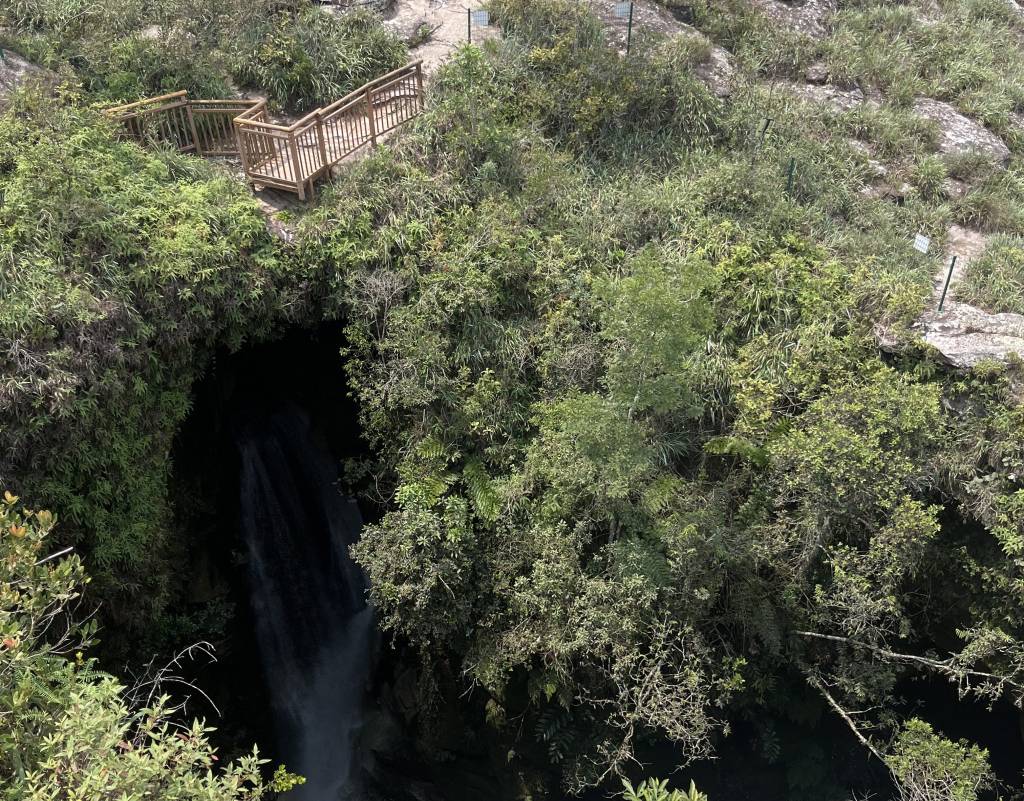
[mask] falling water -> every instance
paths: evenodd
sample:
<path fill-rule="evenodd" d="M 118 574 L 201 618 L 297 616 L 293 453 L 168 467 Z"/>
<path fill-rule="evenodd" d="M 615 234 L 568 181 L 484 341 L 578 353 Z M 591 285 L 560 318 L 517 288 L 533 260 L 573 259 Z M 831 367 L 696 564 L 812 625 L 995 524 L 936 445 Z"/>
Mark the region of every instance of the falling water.
<path fill-rule="evenodd" d="M 316 440 L 304 412 L 290 407 L 244 426 L 236 437 L 241 457 L 241 494 L 242 528 L 248 551 L 250 589 L 259 648 L 267 681 L 281 758 L 291 770 L 307 777 L 306 784 L 288 795 L 290 801 L 335 801 L 359 798 L 358 771 L 354 769 L 356 740 L 362 719 L 362 701 L 370 667 L 373 615 L 365 600 L 366 578 L 349 556 L 349 546 L 357 540 L 362 523 L 355 502 L 339 495 L 334 459 Z"/>

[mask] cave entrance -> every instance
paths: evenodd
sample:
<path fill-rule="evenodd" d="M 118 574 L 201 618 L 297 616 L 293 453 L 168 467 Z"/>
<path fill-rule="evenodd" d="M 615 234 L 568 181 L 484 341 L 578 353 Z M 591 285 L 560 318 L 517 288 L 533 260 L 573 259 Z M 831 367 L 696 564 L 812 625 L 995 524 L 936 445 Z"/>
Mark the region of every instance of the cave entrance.
<path fill-rule="evenodd" d="M 190 570 L 182 579 L 182 631 L 173 633 L 176 642 L 212 641 L 218 662 L 199 669 L 195 679 L 221 712 L 217 742 L 227 757 L 242 753 L 256 741 L 265 755 L 307 776 L 307 787 L 294 792 L 297 801 L 339 791 L 343 776 L 316 776 L 348 749 L 361 724 L 361 707 L 378 637 L 365 597 L 365 578 L 347 554 L 365 516 L 374 516 L 374 509 L 360 509 L 342 478 L 345 464 L 366 454 L 358 424 L 358 409 L 348 393 L 341 353 L 344 343 L 341 324 L 331 323 L 309 330 L 293 330 L 275 341 L 215 355 L 206 374 L 194 389 L 193 408 L 175 443 L 173 492 L 178 522 L 185 528 Z"/>

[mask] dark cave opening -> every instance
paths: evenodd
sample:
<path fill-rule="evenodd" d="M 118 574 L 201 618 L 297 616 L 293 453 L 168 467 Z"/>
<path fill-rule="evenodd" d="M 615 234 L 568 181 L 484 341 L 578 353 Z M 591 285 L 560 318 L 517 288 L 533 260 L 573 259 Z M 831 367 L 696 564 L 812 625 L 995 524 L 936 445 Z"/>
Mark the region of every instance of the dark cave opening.
<path fill-rule="evenodd" d="M 181 617 L 190 621 L 194 639 L 210 639 L 216 650 L 217 662 L 195 668 L 194 678 L 221 712 L 216 741 L 227 757 L 247 752 L 256 741 L 264 754 L 274 760 L 284 746 L 277 739 L 267 694 L 273 683 L 262 667 L 246 566 L 247 555 L 243 540 L 240 502 L 242 465 L 238 444 L 239 432 L 248 427 L 260 427 L 283 413 L 298 413 L 308 420 L 310 438 L 332 459 L 340 477 L 346 462 L 367 454 L 359 430 L 357 406 L 349 396 L 340 352 L 344 344 L 341 324 L 329 323 L 314 329 L 296 329 L 271 342 L 246 347 L 235 353 L 217 352 L 203 379 L 194 386 L 192 411 L 176 439 L 174 454 L 174 498 L 178 523 L 188 531 L 189 569 L 181 599 Z M 370 504 L 358 504 L 364 519 L 373 519 L 377 513 Z M 346 494 L 358 488 L 346 487 Z"/>
<path fill-rule="evenodd" d="M 188 560 L 176 616 L 185 621 L 173 635 L 174 644 L 208 639 L 215 647 L 217 662 L 194 666 L 188 677 L 208 694 L 220 713 L 193 705 L 188 712 L 207 717 L 218 729 L 213 738 L 224 761 L 250 752 L 254 741 L 273 767 L 288 756 L 290 742 L 284 742 L 270 705 L 276 679 L 265 671 L 250 591 L 250 577 L 240 501 L 244 467 L 238 444 L 239 430 L 272 428 L 281 417 L 298 414 L 308 422 L 309 448 L 327 454 L 338 474 L 336 495 L 355 498 L 364 524 L 376 521 L 383 511 L 367 498 L 369 486 L 357 463 L 372 456 L 360 433 L 357 404 L 349 395 L 341 352 L 345 345 L 341 323 L 328 323 L 312 329 L 293 329 L 277 340 L 215 355 L 203 379 L 194 388 L 192 409 L 175 442 L 173 490 L 177 524 L 187 532 Z M 360 735 L 360 765 L 366 785 L 354 798 L 393 801 L 424 797 L 463 800 L 487 793 L 496 798 L 493 787 L 510 788 L 484 739 L 467 731 L 467 718 L 482 719 L 476 704 L 447 704 L 425 724 L 418 698 L 421 665 L 406 643 L 374 630 L 371 669 L 365 688 L 364 724 Z"/>

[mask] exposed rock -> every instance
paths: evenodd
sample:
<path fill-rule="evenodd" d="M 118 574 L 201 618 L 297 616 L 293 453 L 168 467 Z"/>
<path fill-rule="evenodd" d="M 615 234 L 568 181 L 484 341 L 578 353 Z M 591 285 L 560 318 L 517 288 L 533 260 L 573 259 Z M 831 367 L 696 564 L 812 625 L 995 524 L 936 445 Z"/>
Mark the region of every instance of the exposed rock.
<path fill-rule="evenodd" d="M 709 59 L 695 68 L 695 74 L 701 81 L 707 85 L 717 97 L 728 97 L 731 93 L 736 70 L 730 53 L 717 45 L 712 45 Z"/>
<path fill-rule="evenodd" d="M 913 326 L 927 344 L 935 348 L 947 364 L 957 369 L 969 369 L 984 361 L 1010 362 L 1015 358 L 1024 359 L 1024 315 L 1006 313 L 993 314 L 968 304 L 956 302 L 952 297 L 952 290 L 962 277 L 964 269 L 969 262 L 985 251 L 989 237 L 980 232 L 954 225 L 949 230 L 944 263 L 934 275 L 933 286 L 936 307 L 944 285 L 952 255 L 958 255 L 958 262 L 950 282 L 950 290 L 941 313 L 936 309 L 924 314 Z M 880 347 L 889 352 L 898 352 L 902 343 L 883 328 L 874 332 Z"/>
<path fill-rule="evenodd" d="M 634 36 L 638 30 L 652 31 L 667 36 L 684 35 L 697 38 L 709 47 L 709 57 L 694 69 L 695 76 L 708 86 L 717 97 L 726 97 L 730 95 L 736 70 L 732 54 L 712 42 L 701 32 L 682 21 L 661 5 L 650 0 L 636 0 L 633 12 Z M 616 0 L 590 0 L 588 7 L 604 24 L 613 43 L 621 50 L 625 51 L 627 35 L 627 22 L 615 15 Z"/>
<path fill-rule="evenodd" d="M 912 192 L 914 188 L 905 182 L 887 182 L 885 183 L 874 184 L 864 187 L 861 191 L 862 195 L 868 198 L 891 201 L 901 205 Z"/>
<path fill-rule="evenodd" d="M 408 41 L 415 41 L 419 26 L 426 25 L 431 32 L 430 36 L 409 51 L 410 60 L 422 60 L 424 70 L 429 74 L 448 59 L 452 52 L 467 41 L 467 27 L 466 6 L 456 0 L 396 0 L 390 7 L 385 23 L 400 37 Z M 474 27 L 472 31 L 473 41 L 479 42 L 499 35 L 498 27 L 492 25 L 488 27 Z"/>
<path fill-rule="evenodd" d="M 295 212 L 301 209 L 302 203 L 295 194 L 268 187 L 264 187 L 254 194 L 265 221 L 268 231 L 285 243 L 291 243 L 295 240 L 296 234 L 295 226 L 289 219 Z"/>
<path fill-rule="evenodd" d="M 812 102 L 830 105 L 839 111 L 849 111 L 865 104 L 876 105 L 876 101 L 866 98 L 863 92 L 859 89 L 843 89 L 833 85 L 827 85 L 788 83 L 780 83 L 780 87 L 802 99 Z"/>
<path fill-rule="evenodd" d="M 829 74 L 827 66 L 821 62 L 816 62 L 809 66 L 805 72 L 805 79 L 808 83 L 820 85 L 828 83 Z"/>
<path fill-rule="evenodd" d="M 924 315 L 914 327 L 921 333 L 925 342 L 937 349 L 946 363 L 955 368 L 971 368 L 983 361 L 996 361 L 1009 363 L 1014 356 L 1024 359 L 1024 315 L 1006 313 L 990 314 L 972 306 L 947 300 L 943 313 L 933 312 Z"/>
<path fill-rule="evenodd" d="M 954 224 L 949 229 L 947 236 L 947 243 L 945 264 L 936 274 L 934 282 L 937 293 L 941 293 L 948 271 L 948 267 L 953 255 L 957 255 L 957 262 L 950 283 L 950 292 L 961 281 L 968 264 L 984 252 L 991 236 L 981 232 Z"/>
<path fill-rule="evenodd" d="M 888 166 L 882 162 L 872 158 L 869 158 L 868 162 L 868 166 L 873 170 L 874 174 L 877 178 L 883 178 L 889 175 L 890 170 Z"/>
<path fill-rule="evenodd" d="M 818 39 L 824 37 L 827 32 L 826 24 L 829 17 L 833 15 L 837 8 L 836 0 L 780 0 L 755 0 L 755 4 L 761 8 L 769 18 L 796 32 Z"/>
<path fill-rule="evenodd" d="M 954 200 L 962 198 L 968 192 L 968 185 L 963 181 L 953 178 L 947 178 L 943 180 L 941 187 L 942 193 L 947 199 Z"/>
<path fill-rule="evenodd" d="M 43 84 L 55 83 L 57 78 L 56 74 L 49 70 L 37 66 L 19 56 L 11 51 L 0 48 L 0 102 L 7 98 L 15 89 L 23 85 L 34 81 Z"/>
<path fill-rule="evenodd" d="M 991 156 L 999 163 L 1005 164 L 1010 156 L 1010 150 L 1001 138 L 959 112 L 950 104 L 930 98 L 920 98 L 915 101 L 914 109 L 917 114 L 938 124 L 940 132 L 939 152 L 946 154 L 957 154 L 973 152 L 981 152 Z"/>

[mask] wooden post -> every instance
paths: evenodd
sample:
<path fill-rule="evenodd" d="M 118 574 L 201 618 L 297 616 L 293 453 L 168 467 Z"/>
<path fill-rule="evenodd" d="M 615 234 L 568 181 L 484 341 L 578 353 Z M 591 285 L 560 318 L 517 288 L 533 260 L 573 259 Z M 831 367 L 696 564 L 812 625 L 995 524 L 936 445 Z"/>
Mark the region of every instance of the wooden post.
<path fill-rule="evenodd" d="M 242 165 L 243 171 L 250 184 L 255 185 L 251 178 L 251 171 L 246 146 L 246 135 L 242 126 L 235 121 L 233 124 L 239 154 Z"/>
<path fill-rule="evenodd" d="M 369 87 L 366 90 L 366 96 L 367 112 L 369 123 L 369 129 L 372 146 L 375 148 L 377 145 L 376 124 L 372 99 L 372 93 Z"/>
<path fill-rule="evenodd" d="M 186 99 L 186 114 L 189 127 L 193 141 L 196 156 L 202 157 L 203 154 L 193 114 L 192 106 L 191 102 Z"/>
<path fill-rule="evenodd" d="M 315 123 L 317 140 L 322 163 L 322 169 L 328 171 L 330 167 L 324 136 L 324 129 L 322 117 L 318 110 Z"/>
<path fill-rule="evenodd" d="M 298 154 L 297 144 L 293 133 L 289 133 L 288 138 L 293 168 L 293 174 L 300 200 L 305 200 L 305 181 L 301 175 L 300 164 Z"/>
<path fill-rule="evenodd" d="M 420 111 L 423 111 L 425 104 L 423 79 L 422 70 L 422 64 L 418 63 L 416 65 L 416 74 L 418 94 L 418 106 Z"/>

